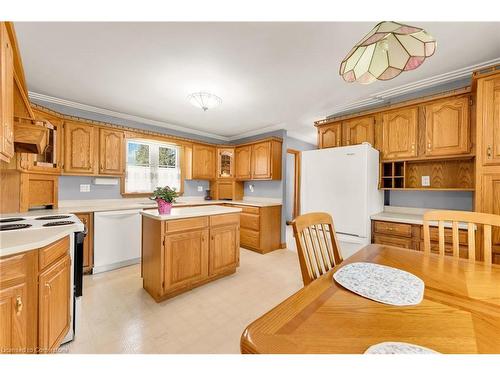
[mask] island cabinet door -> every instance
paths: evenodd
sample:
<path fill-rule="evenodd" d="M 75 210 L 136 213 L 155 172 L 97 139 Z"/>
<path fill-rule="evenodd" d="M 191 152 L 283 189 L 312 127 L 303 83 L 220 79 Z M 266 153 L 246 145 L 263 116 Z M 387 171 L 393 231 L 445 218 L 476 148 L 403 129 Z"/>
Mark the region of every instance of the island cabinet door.
<path fill-rule="evenodd" d="M 209 270 L 209 274 L 212 275 L 236 268 L 239 263 L 239 227 L 238 223 L 233 225 L 230 225 L 211 229 L 210 236 L 210 249 Z"/>
<path fill-rule="evenodd" d="M 70 326 L 70 258 L 68 253 L 40 274 L 39 279 L 39 347 L 42 352 L 50 351 L 56 349 L 68 331 Z"/>
<path fill-rule="evenodd" d="M 208 237 L 209 233 L 208 229 L 204 229 L 175 234 L 168 234 L 165 241 L 165 286 L 165 290 L 180 288 L 208 277 L 208 254 L 209 246 Z"/>
<path fill-rule="evenodd" d="M 26 307 L 25 307 L 27 291 L 27 285 L 24 283 L 10 288 L 0 289 L 0 353 L 23 353 L 27 346 L 27 334 Z"/>

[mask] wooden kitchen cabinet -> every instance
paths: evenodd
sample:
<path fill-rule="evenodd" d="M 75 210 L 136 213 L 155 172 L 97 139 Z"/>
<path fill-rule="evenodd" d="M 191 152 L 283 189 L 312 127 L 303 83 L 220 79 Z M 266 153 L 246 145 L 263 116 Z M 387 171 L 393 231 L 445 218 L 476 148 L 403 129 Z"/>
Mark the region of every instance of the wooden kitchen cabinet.
<path fill-rule="evenodd" d="M 272 163 L 271 148 L 271 142 L 263 142 L 252 145 L 251 155 L 252 159 L 252 179 L 271 179 L 272 170 L 271 161 Z"/>
<path fill-rule="evenodd" d="M 478 152 L 481 153 L 482 161 L 482 165 L 487 166 L 500 165 L 500 73 L 492 76 L 479 79 L 477 89 L 478 94 L 477 107 L 477 128 L 479 133 Z"/>
<path fill-rule="evenodd" d="M 324 148 L 337 147 L 341 146 L 342 138 L 342 125 L 339 121 L 338 123 L 329 124 L 318 128 L 318 132 L 319 148 Z"/>
<path fill-rule="evenodd" d="M 69 247 L 65 255 L 42 272 L 39 277 L 39 305 L 38 316 L 39 325 L 38 329 L 39 333 L 39 346 L 41 353 L 51 351 L 57 348 L 68 331 L 70 327 L 70 302 L 70 284 L 71 260 L 70 262 Z"/>
<path fill-rule="evenodd" d="M 418 110 L 415 106 L 410 108 L 404 108 L 384 113 L 382 125 L 382 155 L 383 159 L 405 159 L 417 157 L 417 138 Z"/>
<path fill-rule="evenodd" d="M 4 22 L 0 22 L 0 122 L 0 159 L 8 163 L 14 155 L 14 77 L 13 48 Z"/>
<path fill-rule="evenodd" d="M 192 167 L 191 178 L 194 179 L 210 180 L 215 179 L 216 173 L 216 151 L 215 147 L 206 145 L 197 144 L 193 144 L 192 149 Z"/>
<path fill-rule="evenodd" d="M 482 175 L 482 191 L 480 192 L 481 212 L 489 213 L 497 215 L 500 215 L 500 170 L 497 170 L 496 173 L 486 173 Z M 498 258 L 498 263 L 500 263 L 500 229 L 496 227 L 492 228 L 492 235 L 493 253 L 495 258 Z"/>
<path fill-rule="evenodd" d="M 240 146 L 236 147 L 235 152 L 235 178 L 239 180 L 249 180 L 252 178 L 251 169 L 252 162 L 251 157 L 251 144 L 246 146 Z"/>
<path fill-rule="evenodd" d="M 125 167 L 124 152 L 125 148 L 124 139 L 124 132 L 110 129 L 100 128 L 99 131 L 100 136 L 99 145 L 99 174 L 108 175 L 123 175 L 125 171 Z"/>
<path fill-rule="evenodd" d="M 343 145 L 355 145 L 367 142 L 374 146 L 375 138 L 375 119 L 372 115 L 367 117 L 355 118 L 356 119 L 349 120 L 342 123 L 343 133 Z"/>
<path fill-rule="evenodd" d="M 234 178 L 235 153 L 235 148 L 217 148 L 217 179 L 227 179 Z"/>
<path fill-rule="evenodd" d="M 77 122 L 68 122 L 70 121 L 64 123 L 64 137 L 65 141 L 64 146 L 64 174 L 89 175 L 93 175 L 97 174 L 96 150 L 97 144 L 97 136 L 98 128 L 88 124 Z"/>
<path fill-rule="evenodd" d="M 86 237 L 84 238 L 83 247 L 83 263 L 84 273 L 91 273 L 93 268 L 93 215 L 92 211 L 87 213 L 77 213 L 75 214 L 85 226 L 87 233 Z"/>
<path fill-rule="evenodd" d="M 209 264 L 209 274 L 212 275 L 236 268 L 239 264 L 239 224 L 233 224 L 225 226 L 217 227 L 210 230 L 210 241 Z"/>
<path fill-rule="evenodd" d="M 215 215 L 172 220 L 158 220 L 142 215 L 142 273 L 144 289 L 158 302 L 199 286 L 221 277 L 234 273 L 239 265 L 239 213 L 228 213 Z"/>
<path fill-rule="evenodd" d="M 432 102 L 424 107 L 425 117 L 425 156 L 450 156 L 469 153 L 471 144 L 470 140 L 469 119 L 469 105 L 470 101 L 469 97 L 461 97 Z"/>
<path fill-rule="evenodd" d="M 26 311 L 27 287 L 27 283 L 22 283 L 8 288 L 0 288 L 0 353 L 26 353 L 27 347 L 27 315 Z"/>

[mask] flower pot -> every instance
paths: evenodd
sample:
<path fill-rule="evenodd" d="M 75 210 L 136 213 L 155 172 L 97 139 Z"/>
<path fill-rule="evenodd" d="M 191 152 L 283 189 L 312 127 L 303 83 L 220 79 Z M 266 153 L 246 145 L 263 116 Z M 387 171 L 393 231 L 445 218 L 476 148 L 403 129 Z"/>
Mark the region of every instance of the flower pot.
<path fill-rule="evenodd" d="M 167 215 L 171 213 L 172 203 L 166 201 L 162 199 L 157 199 L 156 201 L 158 205 L 158 211 L 160 215 Z"/>

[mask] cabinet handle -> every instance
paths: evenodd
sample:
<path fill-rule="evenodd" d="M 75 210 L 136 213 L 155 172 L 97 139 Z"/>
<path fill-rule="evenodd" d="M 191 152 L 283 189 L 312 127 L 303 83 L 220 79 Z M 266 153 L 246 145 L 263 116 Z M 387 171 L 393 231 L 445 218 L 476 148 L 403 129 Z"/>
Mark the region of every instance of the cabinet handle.
<path fill-rule="evenodd" d="M 16 315 L 20 315 L 23 309 L 23 303 L 22 298 L 21 296 L 17 296 L 15 305 Z"/>
<path fill-rule="evenodd" d="M 490 160 L 492 157 L 492 147 L 490 144 L 487 148 L 487 156 Z"/>
<path fill-rule="evenodd" d="M 429 141 L 428 146 L 428 150 L 431 150 L 432 149 L 431 144 Z"/>
<path fill-rule="evenodd" d="M 50 294 L 51 292 L 51 287 L 50 283 L 45 283 L 45 287 L 47 287 L 49 291 Z"/>

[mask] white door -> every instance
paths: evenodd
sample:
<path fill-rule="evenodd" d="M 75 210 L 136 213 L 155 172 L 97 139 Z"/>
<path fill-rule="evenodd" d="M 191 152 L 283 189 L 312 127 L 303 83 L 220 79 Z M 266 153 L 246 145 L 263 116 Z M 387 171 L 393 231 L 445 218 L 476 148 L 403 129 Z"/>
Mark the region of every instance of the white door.
<path fill-rule="evenodd" d="M 368 237 L 369 231 L 367 224 L 367 156 L 368 146 L 364 145 L 352 146 L 308 151 L 302 152 L 301 164 L 301 213 L 314 212 L 328 212 L 333 218 L 336 232 L 363 237 Z"/>
<path fill-rule="evenodd" d="M 141 250 L 141 219 L 140 210 L 134 210 L 111 211 L 103 212 L 95 212 L 94 217 L 94 273 L 97 273 L 140 262 Z"/>

